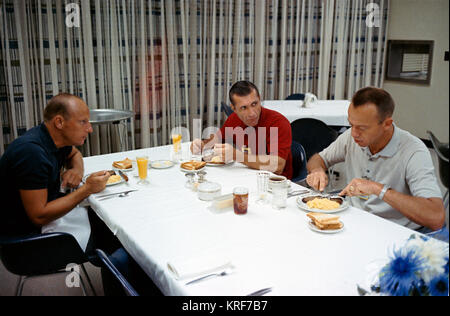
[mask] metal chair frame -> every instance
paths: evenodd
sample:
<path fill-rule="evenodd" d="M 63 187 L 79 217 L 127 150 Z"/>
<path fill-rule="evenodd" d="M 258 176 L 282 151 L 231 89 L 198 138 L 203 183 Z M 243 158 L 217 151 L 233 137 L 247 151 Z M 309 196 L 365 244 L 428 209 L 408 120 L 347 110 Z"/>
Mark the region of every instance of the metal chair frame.
<path fill-rule="evenodd" d="M 106 254 L 100 249 L 96 249 L 97 256 L 99 257 L 103 264 L 111 273 L 115 278 L 118 282 L 119 281 L 128 296 L 139 296 L 139 295 L 133 287 L 120 272 L 117 268 L 110 260 Z"/>
<path fill-rule="evenodd" d="M 11 273 L 19 276 L 15 293 L 18 296 L 22 295 L 24 285 L 29 279 L 57 274 L 76 272 L 79 276 L 83 295 L 87 295 L 86 288 L 81 274 L 74 270 L 70 271 L 66 270 L 67 265 L 71 263 L 79 265 L 84 273 L 94 296 L 97 295 L 93 286 L 90 278 L 83 264 L 89 261 L 88 257 L 83 251 L 74 237 L 66 233 L 56 232 L 54 233 L 38 234 L 30 236 L 20 236 L 10 237 L 0 236 L 0 256 L 4 266 Z"/>

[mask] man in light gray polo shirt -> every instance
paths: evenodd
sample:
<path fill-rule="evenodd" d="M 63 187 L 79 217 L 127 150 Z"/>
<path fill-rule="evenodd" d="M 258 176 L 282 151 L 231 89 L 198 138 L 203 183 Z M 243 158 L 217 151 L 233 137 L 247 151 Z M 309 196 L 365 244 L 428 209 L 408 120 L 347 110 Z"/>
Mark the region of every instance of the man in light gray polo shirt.
<path fill-rule="evenodd" d="M 356 92 L 348 110 L 348 118 L 351 128 L 339 136 L 337 140 L 321 152 L 311 157 L 307 165 L 308 171 L 307 184 L 322 192 L 328 183 L 328 179 L 325 170 L 336 163 L 345 162 L 345 174 L 348 185 L 341 191 L 340 195 L 346 195 L 350 197 L 352 205 L 412 229 L 418 229 L 421 225 L 436 231 L 443 226 L 445 219 L 445 213 L 440 190 L 435 175 L 430 153 L 422 141 L 408 132 L 401 129 L 393 123 L 392 115 L 394 110 L 394 103 L 390 95 L 382 89 L 367 87 Z"/>

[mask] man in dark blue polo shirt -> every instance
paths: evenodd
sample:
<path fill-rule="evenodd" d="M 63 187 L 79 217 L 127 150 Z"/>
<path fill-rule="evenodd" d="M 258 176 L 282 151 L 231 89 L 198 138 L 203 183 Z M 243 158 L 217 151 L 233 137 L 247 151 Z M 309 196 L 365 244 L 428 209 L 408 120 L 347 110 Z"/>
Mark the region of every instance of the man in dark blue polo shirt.
<path fill-rule="evenodd" d="M 87 179 L 85 184 L 75 191 L 67 195 L 60 194 L 61 188 L 77 188 L 81 181 L 84 173 L 82 155 L 74 146 L 79 146 L 83 144 L 92 128 L 89 122 L 89 109 L 83 100 L 70 94 L 59 94 L 50 100 L 44 111 L 44 123 L 31 129 L 11 143 L 0 160 L 0 196 L 4 204 L 0 213 L 0 235 L 16 235 L 40 233 L 42 227 L 64 216 L 91 194 L 102 191 L 105 187 L 109 174 L 103 171 L 94 174 Z"/>
<path fill-rule="evenodd" d="M 103 171 L 94 173 L 86 179 L 86 183 L 79 187 L 84 172 L 82 154 L 73 146 L 81 146 L 92 131 L 89 121 L 89 109 L 83 100 L 75 96 L 63 93 L 52 98 L 44 110 L 44 123 L 31 129 L 10 144 L 0 160 L 0 197 L 4 205 L 0 211 L 0 236 L 14 236 L 41 233 L 43 227 L 51 226 L 79 210 L 78 204 L 90 195 L 104 190 L 110 173 Z M 111 254 L 110 259 L 142 293 L 150 290 L 156 292 L 154 285 L 133 259 L 120 247 L 120 243 L 103 223 L 95 215 L 87 217 L 86 210 L 82 208 L 86 217 L 85 225 L 90 237 L 91 225 L 95 237 L 82 245 L 79 238 L 71 232 L 83 248 L 89 253 L 99 246 Z M 112 292 L 117 295 L 111 283 L 115 282 L 102 268 L 105 294 Z M 60 194 L 61 189 L 67 188 L 79 188 L 68 195 Z M 54 231 L 61 231 L 60 226 L 54 225 Z"/>

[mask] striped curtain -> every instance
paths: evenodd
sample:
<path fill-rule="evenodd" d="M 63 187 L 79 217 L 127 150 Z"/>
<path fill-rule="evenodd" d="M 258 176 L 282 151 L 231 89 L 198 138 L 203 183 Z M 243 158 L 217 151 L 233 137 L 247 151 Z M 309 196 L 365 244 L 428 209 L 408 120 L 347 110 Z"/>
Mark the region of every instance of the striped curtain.
<path fill-rule="evenodd" d="M 183 126 L 192 133 L 194 118 L 204 127 L 222 125 L 224 117 L 220 109 L 220 102 L 228 100 L 228 90 L 236 80 L 251 80 L 258 86 L 263 99 L 283 99 L 293 93 L 313 92 L 321 99 L 349 99 L 357 89 L 369 85 L 382 86 L 389 0 L 151 0 L 20 0 L 0 0 L 0 155 L 11 142 L 25 131 L 41 122 L 45 105 L 52 96 L 60 92 L 68 92 L 82 97 L 91 108 L 121 109 L 134 111 L 135 117 L 127 123 L 127 149 L 164 145 L 170 142 L 170 132 L 174 127 Z M 104 154 L 115 150 L 116 137 L 111 128 L 103 125 L 95 129 L 84 149 L 84 155 Z M 375 11 L 378 23 L 368 27 L 367 19 L 373 17 Z M 372 2 L 377 6 L 374 12 L 367 9 Z"/>

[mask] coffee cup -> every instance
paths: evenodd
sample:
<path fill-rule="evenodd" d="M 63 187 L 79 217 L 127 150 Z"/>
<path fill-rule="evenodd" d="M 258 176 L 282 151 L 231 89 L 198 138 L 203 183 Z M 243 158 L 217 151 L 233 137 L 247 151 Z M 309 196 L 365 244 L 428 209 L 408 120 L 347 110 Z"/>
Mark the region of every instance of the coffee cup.
<path fill-rule="evenodd" d="M 272 191 L 274 187 L 282 186 L 283 187 L 287 187 L 290 185 L 290 181 L 284 176 L 278 175 L 272 175 L 269 177 L 268 184 L 269 190 Z"/>

